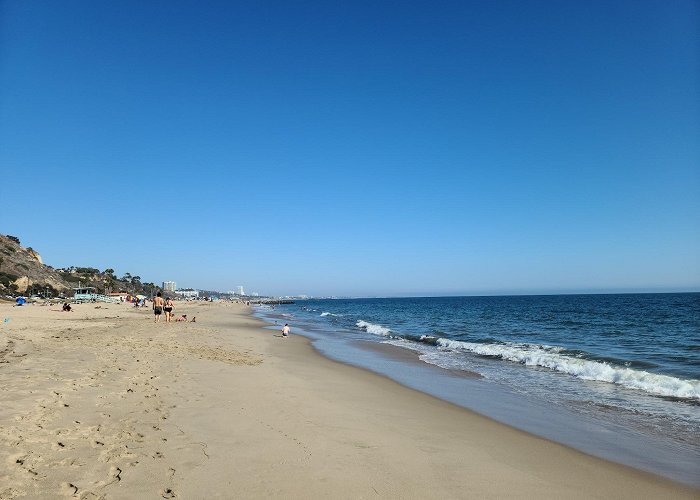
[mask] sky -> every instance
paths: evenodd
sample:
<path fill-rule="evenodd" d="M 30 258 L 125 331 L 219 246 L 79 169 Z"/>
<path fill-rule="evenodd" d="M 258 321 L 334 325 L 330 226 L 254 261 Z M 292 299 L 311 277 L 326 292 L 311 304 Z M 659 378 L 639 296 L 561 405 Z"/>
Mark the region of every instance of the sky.
<path fill-rule="evenodd" d="M 0 233 L 15 235 L 53 267 L 88 266 L 141 276 L 143 281 L 176 281 L 178 286 L 226 291 L 242 284 L 247 292 L 276 295 L 378 296 L 700 290 L 700 3 L 691 0 L 659 1 L 356 1 L 350 2 L 44 1 L 0 0 Z"/>

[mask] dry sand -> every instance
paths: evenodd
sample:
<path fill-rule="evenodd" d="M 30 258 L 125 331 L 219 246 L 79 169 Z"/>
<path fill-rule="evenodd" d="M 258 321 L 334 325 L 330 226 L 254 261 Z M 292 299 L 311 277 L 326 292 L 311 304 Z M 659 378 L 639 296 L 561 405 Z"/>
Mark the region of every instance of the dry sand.
<path fill-rule="evenodd" d="M 0 498 L 377 498 L 699 498 L 699 492 L 667 480 L 605 461 L 513 429 L 463 409 L 409 389 L 377 375 L 323 358 L 300 336 L 283 339 L 267 329 L 241 305 L 177 303 L 175 312 L 197 317 L 197 323 L 154 324 L 151 310 L 135 310 L 125 305 L 79 305 L 73 313 L 55 312 L 56 307 L 0 305 Z"/>

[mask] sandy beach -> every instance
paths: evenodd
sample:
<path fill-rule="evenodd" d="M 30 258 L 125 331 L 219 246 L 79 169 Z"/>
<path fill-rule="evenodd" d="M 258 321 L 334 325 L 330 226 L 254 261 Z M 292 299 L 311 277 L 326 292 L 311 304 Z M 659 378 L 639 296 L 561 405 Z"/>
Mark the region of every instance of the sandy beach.
<path fill-rule="evenodd" d="M 123 304 L 77 305 L 72 313 L 57 312 L 58 307 L 0 305 L 0 499 L 9 498 L 523 498 L 698 498 L 700 492 L 663 478 L 602 460 L 511 428 L 464 409 L 407 388 L 375 374 L 326 359 L 315 352 L 308 339 L 294 335 L 286 340 L 257 320 L 246 306 L 229 304 L 177 303 L 175 313 L 198 317 L 196 323 L 154 324 L 151 309 L 136 310 Z"/>

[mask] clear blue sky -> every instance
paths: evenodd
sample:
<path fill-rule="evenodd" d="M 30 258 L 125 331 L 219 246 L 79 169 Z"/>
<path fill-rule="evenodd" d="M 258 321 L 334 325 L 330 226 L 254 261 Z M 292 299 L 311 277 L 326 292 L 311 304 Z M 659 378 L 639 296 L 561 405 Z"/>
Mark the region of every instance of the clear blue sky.
<path fill-rule="evenodd" d="M 16 235 L 54 266 L 89 266 L 141 275 L 144 281 L 174 280 L 181 286 L 227 290 L 243 284 L 247 291 L 275 294 L 395 295 L 680 290 L 700 290 L 700 4 L 695 1 L 545 1 L 351 2 L 41 1 L 3 0 L 0 7 L 0 233 Z"/>

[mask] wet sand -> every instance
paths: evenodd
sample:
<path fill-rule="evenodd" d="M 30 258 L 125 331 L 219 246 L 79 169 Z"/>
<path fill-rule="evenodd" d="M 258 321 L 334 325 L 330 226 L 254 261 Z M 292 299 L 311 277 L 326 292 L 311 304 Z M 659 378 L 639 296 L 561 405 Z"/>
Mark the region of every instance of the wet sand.
<path fill-rule="evenodd" d="M 443 368 L 433 364 L 423 363 L 420 359 L 420 353 L 414 350 L 384 343 L 368 341 L 357 341 L 353 344 L 362 349 L 379 353 L 388 358 L 410 363 L 421 363 L 421 367 L 448 373 L 454 376 L 469 378 L 483 378 L 480 373 L 465 370 L 449 369 Z"/>

